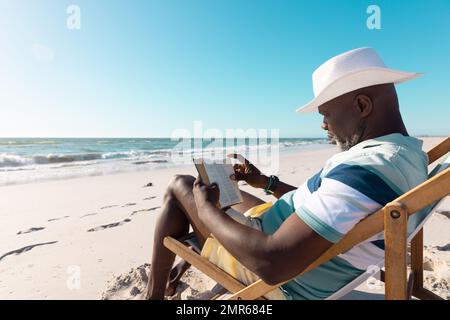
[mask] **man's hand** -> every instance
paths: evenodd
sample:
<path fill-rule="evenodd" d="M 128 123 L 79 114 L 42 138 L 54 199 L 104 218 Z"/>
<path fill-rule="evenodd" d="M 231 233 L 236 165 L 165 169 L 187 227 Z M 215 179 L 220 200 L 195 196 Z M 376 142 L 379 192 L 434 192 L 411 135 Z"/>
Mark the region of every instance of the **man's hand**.
<path fill-rule="evenodd" d="M 237 181 L 241 181 L 242 180 L 246 182 L 253 187 L 258 188 L 266 188 L 269 178 L 261 173 L 259 169 L 258 169 L 251 163 L 240 154 L 230 154 L 226 157 L 238 159 L 242 163 L 238 164 L 235 164 L 233 168 L 235 172 L 234 177 L 229 177 Z"/>
<path fill-rule="evenodd" d="M 209 202 L 214 206 L 218 208 L 218 204 L 220 195 L 220 191 L 218 185 L 214 183 L 208 186 L 206 186 L 201 180 L 198 176 L 194 183 L 193 188 L 193 193 L 196 205 L 198 209 L 202 207 Z"/>

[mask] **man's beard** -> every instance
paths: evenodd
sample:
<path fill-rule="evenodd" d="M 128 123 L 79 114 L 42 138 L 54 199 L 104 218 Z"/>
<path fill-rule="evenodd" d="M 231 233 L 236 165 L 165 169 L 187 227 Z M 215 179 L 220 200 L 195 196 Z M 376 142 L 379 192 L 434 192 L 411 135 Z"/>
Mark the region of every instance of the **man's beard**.
<path fill-rule="evenodd" d="M 341 150 L 342 151 L 346 151 L 348 150 L 360 142 L 363 135 L 366 127 L 364 123 L 361 122 L 356 129 L 354 134 L 353 134 L 349 137 L 345 138 L 341 138 L 332 133 L 333 132 L 328 131 L 328 140 L 329 138 L 331 144 L 336 144 Z"/>

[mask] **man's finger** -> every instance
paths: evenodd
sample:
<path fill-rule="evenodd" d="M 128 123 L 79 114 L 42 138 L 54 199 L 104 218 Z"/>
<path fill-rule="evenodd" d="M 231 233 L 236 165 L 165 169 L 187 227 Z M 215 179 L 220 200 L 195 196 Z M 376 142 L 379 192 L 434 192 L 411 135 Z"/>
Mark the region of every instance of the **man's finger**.
<path fill-rule="evenodd" d="M 240 172 L 235 172 L 234 177 L 236 178 L 233 180 L 238 181 L 245 180 L 244 177 L 244 175 Z"/>
<path fill-rule="evenodd" d="M 241 163 L 250 164 L 250 163 L 247 159 L 242 156 L 243 155 L 232 153 L 234 154 L 228 154 L 227 157 L 232 158 L 234 158 L 240 161 Z"/>
<path fill-rule="evenodd" d="M 202 183 L 200 176 L 197 176 L 196 180 L 194 182 L 194 187 L 199 187 L 203 184 Z"/>
<path fill-rule="evenodd" d="M 211 184 L 206 188 L 210 189 L 214 189 L 218 188 L 218 184 L 217 183 L 213 183 Z"/>

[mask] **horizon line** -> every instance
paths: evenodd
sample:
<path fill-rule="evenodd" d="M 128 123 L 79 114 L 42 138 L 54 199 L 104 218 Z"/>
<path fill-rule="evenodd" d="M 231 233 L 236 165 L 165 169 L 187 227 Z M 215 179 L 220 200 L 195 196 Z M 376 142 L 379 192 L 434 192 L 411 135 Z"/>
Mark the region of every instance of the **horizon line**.
<path fill-rule="evenodd" d="M 21 137 L 16 136 L 16 137 L 10 136 L 12 137 L 0 137 L 0 139 L 172 139 L 176 140 L 181 139 L 194 139 L 191 137 L 182 137 L 176 138 L 159 136 L 147 137 L 125 136 L 112 137 L 98 136 L 90 136 L 92 137 L 84 136 L 79 137 L 69 136 L 58 137 L 44 136 L 29 137 L 25 136 Z M 279 137 L 279 139 L 299 139 L 303 138 L 308 139 L 323 139 L 327 137 L 313 137 L 309 136 L 299 137 L 292 137 Z M 213 139 L 216 137 L 202 137 L 200 138 L 194 138 L 197 139 Z M 243 139 L 241 138 L 227 138 L 230 139 Z M 256 139 L 255 137 L 251 139 Z M 224 139 L 225 137 L 221 138 Z"/>
<path fill-rule="evenodd" d="M 104 136 L 63 136 L 59 137 L 51 136 L 0 136 L 0 139 L 172 139 L 176 140 L 181 139 L 194 139 L 191 137 L 182 137 L 176 138 L 160 136 L 118 136 L 116 137 L 112 136 L 108 137 Z M 279 137 L 279 139 L 326 139 L 326 136 L 322 137 L 314 136 L 286 136 L 284 137 Z M 421 134 L 417 135 L 409 135 L 415 137 L 446 137 L 449 135 L 441 134 Z M 216 137 L 202 137 L 200 138 L 194 138 L 197 139 L 213 139 Z M 243 139 L 241 138 L 227 138 L 230 139 Z M 258 139 L 256 138 L 250 138 L 253 139 Z M 225 137 L 221 138 L 224 139 Z M 248 137 L 245 138 L 248 139 Z"/>

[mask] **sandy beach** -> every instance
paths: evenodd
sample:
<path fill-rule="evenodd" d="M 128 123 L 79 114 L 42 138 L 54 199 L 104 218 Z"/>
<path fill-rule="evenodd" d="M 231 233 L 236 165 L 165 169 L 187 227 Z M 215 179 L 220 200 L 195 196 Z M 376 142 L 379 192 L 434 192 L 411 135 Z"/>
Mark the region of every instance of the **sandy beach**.
<path fill-rule="evenodd" d="M 5 186 L 0 187 L 0 299 L 124 299 L 137 299 L 141 297 L 144 282 L 146 278 L 144 264 L 150 262 L 154 227 L 164 191 L 173 174 L 196 174 L 195 168 L 190 166 L 158 169 L 93 177 L 88 177 Z M 450 300 L 450 200 L 448 196 L 437 212 L 429 220 L 425 226 L 425 275 L 427 288 L 445 298 Z M 293 185 L 299 185 L 319 170 L 330 156 L 338 151 L 335 146 L 318 149 L 283 153 L 280 158 L 280 179 Z M 183 279 L 184 283 L 179 290 L 182 298 L 201 298 L 202 290 L 209 290 L 215 283 L 191 269 Z M 371 290 L 363 285 L 349 295 L 347 299 L 383 299 L 383 289 Z M 267 201 L 274 201 L 271 197 L 246 185 L 241 188 Z M 443 139 L 436 137 L 421 138 L 424 142 L 424 150 L 428 150 Z"/>

